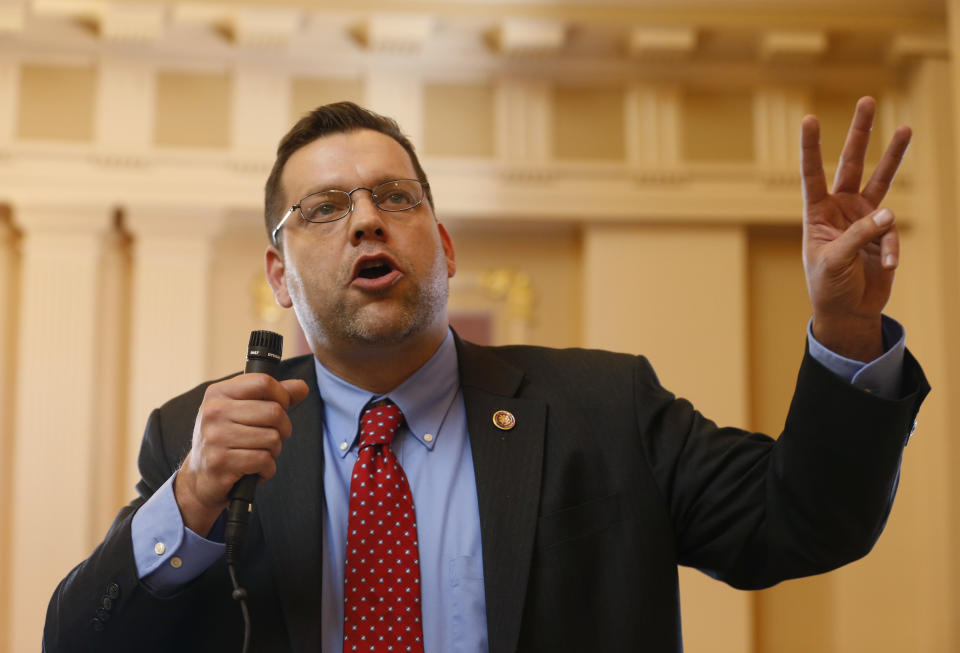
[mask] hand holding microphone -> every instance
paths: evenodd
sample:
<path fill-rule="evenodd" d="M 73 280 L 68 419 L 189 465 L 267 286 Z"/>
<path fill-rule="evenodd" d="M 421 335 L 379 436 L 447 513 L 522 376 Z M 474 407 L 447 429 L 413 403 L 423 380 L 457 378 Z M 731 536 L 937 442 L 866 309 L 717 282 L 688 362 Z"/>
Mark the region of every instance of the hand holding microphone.
<path fill-rule="evenodd" d="M 286 411 L 307 397 L 308 387 L 304 381 L 297 379 L 279 381 L 255 369 L 247 373 L 210 385 L 206 391 L 194 427 L 192 446 L 180 469 L 174 485 L 175 495 L 185 526 L 205 537 L 228 503 L 228 495 L 236 483 L 245 475 L 255 475 L 264 481 L 276 474 L 276 458 L 280 455 L 283 442 L 291 436 L 291 424 Z"/>

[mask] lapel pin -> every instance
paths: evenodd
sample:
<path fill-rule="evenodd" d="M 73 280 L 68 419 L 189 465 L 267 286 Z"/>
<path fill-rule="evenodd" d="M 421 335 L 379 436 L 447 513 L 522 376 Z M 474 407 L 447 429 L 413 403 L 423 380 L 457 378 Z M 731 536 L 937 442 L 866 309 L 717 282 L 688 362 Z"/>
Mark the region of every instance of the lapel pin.
<path fill-rule="evenodd" d="M 506 431 L 513 429 L 516 424 L 516 418 L 511 412 L 503 410 L 498 410 L 493 415 L 493 422 L 496 427 L 501 430 Z"/>

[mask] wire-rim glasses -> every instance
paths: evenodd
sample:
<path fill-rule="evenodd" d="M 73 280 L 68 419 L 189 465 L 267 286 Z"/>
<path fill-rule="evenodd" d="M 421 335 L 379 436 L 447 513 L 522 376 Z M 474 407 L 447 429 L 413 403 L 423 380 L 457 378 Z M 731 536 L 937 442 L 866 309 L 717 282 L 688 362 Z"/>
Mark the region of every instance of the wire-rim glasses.
<path fill-rule="evenodd" d="M 301 218 L 307 222 L 318 223 L 333 222 L 344 218 L 354 210 L 353 193 L 359 190 L 370 191 L 372 201 L 378 209 L 389 212 L 398 212 L 412 209 L 422 204 L 428 184 L 415 179 L 399 179 L 384 182 L 373 187 L 357 187 L 348 191 L 334 189 L 319 191 L 305 196 L 296 204 L 290 207 L 271 234 L 274 245 L 277 245 L 277 234 L 284 224 L 295 211 L 299 211 Z"/>

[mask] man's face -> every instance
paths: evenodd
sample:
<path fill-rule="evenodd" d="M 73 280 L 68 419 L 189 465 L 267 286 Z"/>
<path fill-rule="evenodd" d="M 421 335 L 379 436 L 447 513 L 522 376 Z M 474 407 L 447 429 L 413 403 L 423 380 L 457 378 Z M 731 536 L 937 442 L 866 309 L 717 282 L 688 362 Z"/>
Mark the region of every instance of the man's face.
<path fill-rule="evenodd" d="M 359 344 L 399 344 L 412 337 L 429 334 L 437 337 L 447 329 L 448 278 L 455 274 L 454 250 L 446 230 L 436 222 L 426 199 L 416 208 L 399 212 L 385 212 L 374 206 L 369 192 L 360 189 L 353 194 L 354 209 L 346 218 L 330 223 L 306 223 L 295 213 L 285 224 L 279 235 L 283 244 L 283 253 L 270 246 L 267 251 L 267 275 L 280 305 L 293 306 L 313 351 Z M 299 202 L 302 197 L 319 190 L 369 188 L 393 179 L 417 179 L 407 152 L 389 136 L 368 129 L 325 136 L 297 150 L 286 162 L 280 180 L 288 206 Z"/>

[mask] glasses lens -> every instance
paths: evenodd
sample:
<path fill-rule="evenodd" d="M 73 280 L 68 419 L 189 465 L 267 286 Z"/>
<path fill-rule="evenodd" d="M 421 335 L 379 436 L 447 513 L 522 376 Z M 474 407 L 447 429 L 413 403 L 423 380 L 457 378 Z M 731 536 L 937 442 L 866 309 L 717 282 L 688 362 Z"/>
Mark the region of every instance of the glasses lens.
<path fill-rule="evenodd" d="M 310 222 L 327 222 L 340 219 L 349 212 L 351 202 L 350 197 L 345 191 L 331 190 L 312 194 L 304 198 L 300 203 L 300 210 L 304 219 Z"/>
<path fill-rule="evenodd" d="M 397 180 L 380 184 L 372 189 L 373 198 L 376 205 L 381 209 L 387 211 L 401 211 L 416 207 L 423 199 L 423 189 L 421 183 L 416 180 Z"/>

